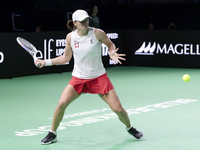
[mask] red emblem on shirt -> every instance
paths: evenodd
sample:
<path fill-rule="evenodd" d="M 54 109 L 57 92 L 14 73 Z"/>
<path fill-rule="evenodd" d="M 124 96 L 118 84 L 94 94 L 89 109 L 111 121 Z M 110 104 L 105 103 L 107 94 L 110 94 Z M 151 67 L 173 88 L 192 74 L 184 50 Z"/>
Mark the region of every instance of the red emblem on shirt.
<path fill-rule="evenodd" d="M 79 48 L 79 43 L 75 43 L 75 48 Z"/>

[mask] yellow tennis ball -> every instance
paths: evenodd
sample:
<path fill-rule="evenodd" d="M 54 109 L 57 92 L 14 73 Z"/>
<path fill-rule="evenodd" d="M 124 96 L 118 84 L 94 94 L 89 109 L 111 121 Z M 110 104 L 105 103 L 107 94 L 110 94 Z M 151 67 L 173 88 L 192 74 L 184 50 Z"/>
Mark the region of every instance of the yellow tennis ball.
<path fill-rule="evenodd" d="M 183 80 L 186 82 L 190 81 L 190 76 L 188 74 L 184 74 L 186 75 L 183 75 Z"/>

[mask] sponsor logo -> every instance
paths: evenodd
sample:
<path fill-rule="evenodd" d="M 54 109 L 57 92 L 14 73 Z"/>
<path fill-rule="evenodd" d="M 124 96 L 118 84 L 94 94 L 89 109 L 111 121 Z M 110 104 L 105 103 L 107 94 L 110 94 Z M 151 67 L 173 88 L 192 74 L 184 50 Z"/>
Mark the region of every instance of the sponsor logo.
<path fill-rule="evenodd" d="M 66 39 L 58 39 L 54 40 L 56 41 L 56 56 L 60 56 L 64 54 L 65 50 L 66 43 Z M 68 62 L 64 64 L 62 65 L 67 65 L 70 63 Z"/>
<path fill-rule="evenodd" d="M 149 42 L 149 43 L 146 47 L 146 43 L 144 41 L 142 45 L 135 53 L 137 55 L 154 55 L 154 53 L 152 52 L 154 52 L 156 47 L 156 43 L 154 41 L 154 43 L 151 47 L 151 42 Z"/>
<path fill-rule="evenodd" d="M 109 64 L 111 65 L 115 65 L 119 63 L 118 61 L 115 62 L 114 60 L 110 59 L 109 60 Z"/>
<path fill-rule="evenodd" d="M 109 51 L 108 47 L 104 44 L 102 44 L 102 56 L 108 56 L 109 55 Z M 109 65 L 114 65 L 118 64 L 118 60 L 116 63 L 111 59 L 109 59 Z"/>
<path fill-rule="evenodd" d="M 64 54 L 65 50 L 66 43 L 66 39 L 56 39 L 56 56 L 60 56 Z"/>
<path fill-rule="evenodd" d="M 107 33 L 108 38 L 113 39 L 118 39 L 118 37 L 119 37 L 117 33 Z"/>
<path fill-rule="evenodd" d="M 166 44 L 166 43 L 162 45 L 158 43 L 155 42 L 151 43 L 150 41 L 146 47 L 146 43 L 145 40 L 139 49 L 135 51 L 135 55 L 147 55 L 164 54 L 168 54 L 185 55 L 200 55 L 199 46 L 199 44 L 185 44 L 179 43 L 174 45 L 172 44 Z"/>
<path fill-rule="evenodd" d="M 3 63 L 4 59 L 4 55 L 3 52 L 0 52 L 0 63 Z"/>
<path fill-rule="evenodd" d="M 102 56 L 108 56 L 109 55 L 109 51 L 108 47 L 104 44 L 102 42 Z"/>
<path fill-rule="evenodd" d="M 56 56 L 60 56 L 64 54 L 66 44 L 66 40 L 64 39 L 48 39 L 50 40 L 44 39 L 43 44 L 44 42 L 44 48 L 42 53 L 42 51 L 38 49 L 37 54 L 37 58 L 40 59 L 45 59 L 43 60 L 51 59 L 52 57 L 52 53 L 54 52 Z M 56 49 L 51 48 L 53 47 L 53 46 L 54 45 Z M 67 65 L 70 63 L 68 62 L 68 63 L 62 65 Z"/>
<path fill-rule="evenodd" d="M 108 56 L 109 55 L 109 51 L 108 47 L 104 44 L 102 44 L 102 56 Z M 118 39 L 119 37 L 118 33 L 107 33 L 106 36 L 107 34 L 108 38 L 113 39 Z M 111 59 L 109 59 L 109 65 L 114 65 L 118 64 L 118 60 L 116 63 Z"/>

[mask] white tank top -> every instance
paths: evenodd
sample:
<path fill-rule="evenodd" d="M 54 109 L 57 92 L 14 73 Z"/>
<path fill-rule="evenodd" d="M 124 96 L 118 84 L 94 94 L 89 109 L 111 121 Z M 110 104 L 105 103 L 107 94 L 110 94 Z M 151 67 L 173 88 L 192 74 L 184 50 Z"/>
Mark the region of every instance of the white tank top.
<path fill-rule="evenodd" d="M 74 61 L 74 68 L 72 73 L 72 77 L 73 76 L 83 79 L 90 79 L 95 78 L 102 75 L 106 73 L 105 69 L 102 62 L 101 49 L 101 43 L 97 40 L 94 32 L 94 28 L 89 28 L 88 34 L 85 36 L 81 37 L 77 34 L 77 30 L 71 32 L 71 45 L 73 53 Z"/>

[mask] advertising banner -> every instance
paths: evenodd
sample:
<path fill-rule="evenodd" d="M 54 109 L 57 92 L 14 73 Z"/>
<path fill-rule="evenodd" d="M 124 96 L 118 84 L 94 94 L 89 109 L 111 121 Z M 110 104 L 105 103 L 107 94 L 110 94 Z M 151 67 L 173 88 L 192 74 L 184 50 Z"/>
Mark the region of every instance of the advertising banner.
<path fill-rule="evenodd" d="M 178 30 L 120 30 L 116 31 L 106 31 L 107 36 L 110 38 L 119 50 L 118 53 L 126 53 L 126 61 L 121 62 L 126 66 L 139 66 L 162 67 L 190 68 L 200 68 L 200 48 L 199 46 L 200 42 L 199 37 L 200 31 L 186 30 L 188 31 Z M 38 50 L 37 55 L 38 59 L 48 59 L 60 56 L 64 53 L 64 49 L 66 44 L 65 39 L 68 32 L 44 32 L 40 33 L 0 33 L 0 78 L 11 78 L 21 76 L 33 75 L 51 73 L 59 73 L 68 71 L 72 71 L 73 67 L 73 57 L 69 63 L 63 65 L 55 66 L 45 67 L 41 69 L 37 68 L 33 63 L 32 57 L 24 50 L 20 47 L 16 41 L 16 37 L 22 37 L 26 39 L 32 43 Z M 105 67 L 113 66 L 114 62 L 109 58 L 109 51 L 107 47 L 102 43 L 102 57 L 103 63 Z"/>
<path fill-rule="evenodd" d="M 45 67 L 41 69 L 38 68 L 34 65 L 32 57 L 16 42 L 16 37 L 21 37 L 29 41 L 36 47 L 38 51 L 37 56 L 38 59 L 47 59 L 54 58 L 60 56 L 64 53 L 64 49 L 66 44 L 66 40 L 65 39 L 68 32 L 44 32 L 40 33 L 0 33 L 0 78 L 11 78 L 20 76 L 35 75 L 40 74 L 55 73 L 59 73 L 68 71 L 72 71 L 73 67 L 73 56 L 70 62 L 66 64 L 57 66 L 51 66 Z M 114 62 L 109 58 L 108 48 L 103 44 L 102 45 L 102 57 L 103 63 L 105 67 L 113 66 Z M 115 43 L 120 43 L 119 40 L 119 34 L 117 33 L 112 33 L 108 32 L 107 34 L 110 39 Z M 115 44 L 118 45 L 120 44 Z"/>
<path fill-rule="evenodd" d="M 136 30 L 126 33 L 126 40 L 124 40 L 123 45 L 127 55 L 127 65 L 140 66 L 164 67 L 190 68 L 200 68 L 200 50 L 199 46 L 200 42 L 199 37 L 200 31 L 194 31 L 186 30 L 188 31 L 172 30 Z"/>

